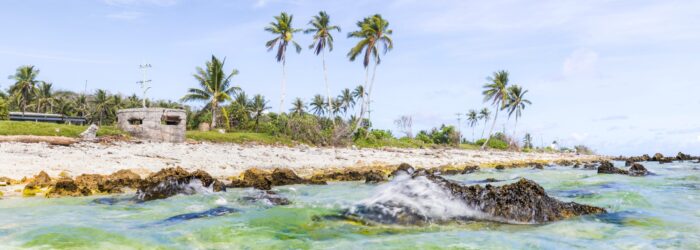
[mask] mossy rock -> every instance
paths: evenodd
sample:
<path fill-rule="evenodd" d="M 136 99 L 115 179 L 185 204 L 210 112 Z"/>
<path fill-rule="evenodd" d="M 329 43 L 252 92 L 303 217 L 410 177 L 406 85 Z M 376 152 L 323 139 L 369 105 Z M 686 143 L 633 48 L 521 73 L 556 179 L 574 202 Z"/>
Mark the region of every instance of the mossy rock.
<path fill-rule="evenodd" d="M 22 195 L 25 197 L 30 197 L 37 196 L 35 195 L 42 192 L 41 188 L 37 187 L 29 187 L 25 186 L 25 187 L 22 191 Z"/>

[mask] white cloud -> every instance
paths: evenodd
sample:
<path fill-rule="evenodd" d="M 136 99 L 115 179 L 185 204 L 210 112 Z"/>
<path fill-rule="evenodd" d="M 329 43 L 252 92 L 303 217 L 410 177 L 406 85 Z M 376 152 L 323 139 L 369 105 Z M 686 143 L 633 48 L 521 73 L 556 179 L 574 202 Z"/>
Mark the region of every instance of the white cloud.
<path fill-rule="evenodd" d="M 599 57 L 598 53 L 589 49 L 577 49 L 570 55 L 566 58 L 563 64 L 562 68 L 562 72 L 564 76 L 589 76 L 595 74 L 595 67 Z"/>
<path fill-rule="evenodd" d="M 135 20 L 140 18 L 144 15 L 142 12 L 128 11 L 122 11 L 124 12 L 120 12 L 109 14 L 105 17 L 112 19 L 123 20 L 132 21 L 130 20 Z"/>
<path fill-rule="evenodd" d="M 588 139 L 588 133 L 581 133 L 575 132 L 571 134 L 572 139 L 578 142 L 585 140 L 587 137 Z"/>
<path fill-rule="evenodd" d="M 698 135 L 697 138 L 698 141 L 700 141 L 700 135 Z"/>

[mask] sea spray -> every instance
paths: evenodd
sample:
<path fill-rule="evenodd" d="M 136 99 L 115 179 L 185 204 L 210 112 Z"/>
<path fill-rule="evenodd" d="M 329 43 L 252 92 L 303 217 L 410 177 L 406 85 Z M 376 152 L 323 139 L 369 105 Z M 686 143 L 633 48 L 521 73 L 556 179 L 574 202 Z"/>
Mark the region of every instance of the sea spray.
<path fill-rule="evenodd" d="M 377 187 L 374 195 L 357 203 L 348 210 L 347 214 L 382 223 L 397 224 L 415 224 L 447 221 L 459 218 L 483 218 L 484 214 L 470 207 L 464 202 L 440 186 L 423 176 L 412 177 L 402 172 L 391 181 Z"/>

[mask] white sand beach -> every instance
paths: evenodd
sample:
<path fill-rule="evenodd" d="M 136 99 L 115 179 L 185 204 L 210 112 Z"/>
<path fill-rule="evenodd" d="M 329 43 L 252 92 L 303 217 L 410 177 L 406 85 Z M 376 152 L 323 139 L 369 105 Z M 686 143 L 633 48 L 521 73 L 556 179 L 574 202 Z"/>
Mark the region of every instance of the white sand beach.
<path fill-rule="evenodd" d="M 56 176 L 63 171 L 73 176 L 84 174 L 108 174 L 123 169 L 129 169 L 141 175 L 146 175 L 166 167 L 181 166 L 189 171 L 200 169 L 220 178 L 236 175 L 251 167 L 266 168 L 284 167 L 293 169 L 301 175 L 310 175 L 314 170 L 328 168 L 355 167 L 399 164 L 405 162 L 418 167 L 436 167 L 446 165 L 477 165 L 496 162 L 555 160 L 592 160 L 600 157 L 571 154 L 555 154 L 465 150 L 453 149 L 358 149 L 344 148 L 322 148 L 303 146 L 292 147 L 253 145 L 202 143 L 197 144 L 141 143 L 120 142 L 113 144 L 105 144 L 84 142 L 66 146 L 54 146 L 41 143 L 25 143 L 7 142 L 0 144 L 0 175 L 14 179 L 32 176 L 43 170 L 51 176 Z"/>

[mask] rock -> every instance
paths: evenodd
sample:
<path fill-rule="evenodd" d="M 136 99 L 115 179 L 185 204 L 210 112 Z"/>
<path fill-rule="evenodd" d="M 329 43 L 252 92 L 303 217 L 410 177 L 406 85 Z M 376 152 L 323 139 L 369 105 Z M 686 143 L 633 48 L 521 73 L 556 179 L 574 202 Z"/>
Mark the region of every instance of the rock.
<path fill-rule="evenodd" d="M 641 161 L 650 161 L 651 159 L 651 157 L 647 154 L 645 154 L 641 156 Z"/>
<path fill-rule="evenodd" d="M 33 180 L 28 184 L 25 186 L 32 188 L 43 188 L 48 187 L 51 183 L 51 179 L 46 172 L 42 171 L 38 174 L 39 175 L 34 176 Z"/>
<path fill-rule="evenodd" d="M 256 168 L 252 168 L 245 171 L 243 175 L 243 182 L 245 186 L 254 188 L 262 190 L 270 190 L 272 186 L 271 175 L 269 172 Z"/>
<path fill-rule="evenodd" d="M 306 180 L 308 184 L 315 185 L 327 185 L 327 182 L 321 177 L 323 176 L 315 175 L 310 178 Z"/>
<path fill-rule="evenodd" d="M 409 174 L 409 175 L 412 174 L 415 170 L 412 166 L 406 163 L 401 163 L 395 170 L 391 172 L 389 176 L 392 177 L 393 177 L 400 173 Z"/>
<path fill-rule="evenodd" d="M 365 183 L 368 184 L 374 184 L 387 181 L 388 180 L 386 176 L 380 171 L 376 170 L 372 170 L 365 173 Z"/>
<path fill-rule="evenodd" d="M 295 172 L 290 169 L 284 168 L 277 168 L 272 171 L 271 177 L 271 184 L 274 186 L 301 184 L 306 183 L 304 179 L 298 176 Z"/>
<path fill-rule="evenodd" d="M 96 134 L 99 128 L 96 124 L 91 124 L 86 130 L 79 135 L 82 140 L 89 141 L 93 141 L 97 138 Z"/>
<path fill-rule="evenodd" d="M 629 175 L 632 176 L 642 176 L 649 175 L 650 173 L 643 165 L 638 163 L 633 163 L 628 172 Z"/>
<path fill-rule="evenodd" d="M 580 168 L 581 166 L 581 164 L 579 163 L 575 163 L 577 164 L 574 164 L 573 168 Z"/>
<path fill-rule="evenodd" d="M 196 181 L 204 188 L 211 188 L 213 192 L 225 191 L 225 186 L 219 181 L 214 179 L 207 173 L 200 170 L 190 173 L 179 167 L 175 168 L 169 168 L 163 169 L 156 173 L 151 175 L 141 182 L 136 195 L 137 199 L 143 201 L 148 201 L 158 199 L 164 199 L 179 194 L 192 194 L 197 193 L 199 189 L 198 185 L 189 185 Z"/>
<path fill-rule="evenodd" d="M 574 165 L 574 163 L 568 160 L 562 159 L 564 160 L 560 160 L 556 162 L 557 165 L 564 166 L 570 166 Z"/>
<path fill-rule="evenodd" d="M 479 167 L 477 166 L 466 166 L 463 171 L 463 174 L 467 174 L 472 173 L 479 171 Z"/>
<path fill-rule="evenodd" d="M 632 166 L 635 162 L 636 161 L 630 160 L 629 159 L 625 161 L 625 166 Z"/>
<path fill-rule="evenodd" d="M 504 170 L 505 168 L 505 166 L 503 165 L 498 165 L 494 168 L 497 170 Z"/>
<path fill-rule="evenodd" d="M 86 188 L 81 188 L 76 184 L 74 180 L 65 177 L 56 181 L 56 182 L 49 190 L 46 194 L 46 198 L 52 198 L 66 196 L 75 196 L 73 197 L 82 196 L 87 196 L 91 194 L 90 190 Z"/>
<path fill-rule="evenodd" d="M 593 170 L 597 169 L 597 166 L 596 165 L 592 163 L 587 163 L 589 164 L 584 164 L 584 168 L 583 166 L 584 169 Z"/>
<path fill-rule="evenodd" d="M 654 155 L 652 159 L 652 161 L 663 161 L 664 159 L 664 158 L 663 154 L 659 153 L 658 153 L 654 154 Z"/>
<path fill-rule="evenodd" d="M 681 152 L 679 152 L 676 157 L 676 159 L 681 161 L 692 160 L 695 158 L 691 156 L 683 153 Z"/>
<path fill-rule="evenodd" d="M 263 202 L 264 204 L 272 206 L 287 205 L 292 204 L 289 200 L 281 196 L 274 191 L 266 190 L 257 190 L 250 195 L 242 196 L 242 200 L 250 202 Z"/>
<path fill-rule="evenodd" d="M 431 175 L 424 171 L 418 171 L 403 183 L 390 183 L 386 190 L 387 194 L 381 193 L 345 211 L 344 216 L 351 219 L 357 218 L 367 221 L 388 224 L 415 224 L 438 223 L 455 221 L 484 220 L 511 223 L 542 223 L 560 220 L 582 215 L 606 213 L 605 209 L 571 202 L 563 202 L 548 196 L 543 188 L 533 181 L 522 179 L 515 183 L 498 187 L 488 184 L 483 187 L 479 185 L 465 186 L 436 175 Z M 387 197 L 398 197 L 395 199 L 384 199 Z"/>
<path fill-rule="evenodd" d="M 532 165 L 534 169 L 538 169 L 542 170 L 544 167 L 544 165 L 540 163 L 536 163 Z"/>
<path fill-rule="evenodd" d="M 113 193 L 119 193 L 123 192 L 123 188 L 137 189 L 140 185 L 141 179 L 139 175 L 134 173 L 130 170 L 120 170 L 115 172 L 108 176 L 104 182 L 102 187 L 100 188 L 102 192 Z"/>
<path fill-rule="evenodd" d="M 622 174 L 627 175 L 629 171 L 625 170 L 624 170 L 614 167 L 613 164 L 608 161 L 603 161 L 599 167 L 598 168 L 598 174 Z"/>
<path fill-rule="evenodd" d="M 83 174 L 75 178 L 75 184 L 79 187 L 84 188 L 88 190 L 93 194 L 103 192 L 102 188 L 104 184 L 106 178 L 104 176 L 96 174 Z"/>

